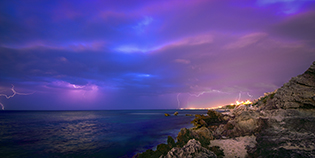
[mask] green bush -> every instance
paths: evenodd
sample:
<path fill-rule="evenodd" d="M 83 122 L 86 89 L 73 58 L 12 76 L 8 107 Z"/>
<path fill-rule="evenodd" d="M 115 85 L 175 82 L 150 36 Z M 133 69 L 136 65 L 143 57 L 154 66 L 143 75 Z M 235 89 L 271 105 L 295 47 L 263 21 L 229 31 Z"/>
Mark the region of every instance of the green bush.
<path fill-rule="evenodd" d="M 169 152 L 167 151 L 170 151 L 171 148 L 166 144 L 159 144 L 157 147 L 156 154 L 154 155 L 162 156 L 160 155 L 165 155 Z"/>
<path fill-rule="evenodd" d="M 272 93 L 270 96 L 271 100 L 272 98 L 273 100 L 275 93 Z"/>
<path fill-rule="evenodd" d="M 167 143 L 170 148 L 171 148 L 175 147 L 175 143 L 174 139 L 170 136 L 168 136 Z"/>
<path fill-rule="evenodd" d="M 226 107 L 225 105 L 226 109 L 234 109 L 236 105 L 226 105 Z"/>

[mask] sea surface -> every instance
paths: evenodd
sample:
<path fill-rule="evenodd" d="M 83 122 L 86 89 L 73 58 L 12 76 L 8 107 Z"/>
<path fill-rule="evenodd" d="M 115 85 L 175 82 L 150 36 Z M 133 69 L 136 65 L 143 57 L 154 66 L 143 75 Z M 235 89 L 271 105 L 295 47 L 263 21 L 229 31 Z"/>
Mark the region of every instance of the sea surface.
<path fill-rule="evenodd" d="M 185 116 L 185 114 L 206 114 L 206 110 L 106 110 L 104 111 L 0 111 L 0 157 L 104 157 L 108 158 L 127 157 L 131 157 L 135 154 L 150 149 L 155 149 L 158 144 L 162 143 L 166 143 L 168 134 L 175 139 L 181 128 L 188 128 L 193 127 L 191 123 L 195 116 Z M 178 116 L 172 115 L 165 118 L 164 113 L 172 114 L 177 111 L 179 112 Z"/>

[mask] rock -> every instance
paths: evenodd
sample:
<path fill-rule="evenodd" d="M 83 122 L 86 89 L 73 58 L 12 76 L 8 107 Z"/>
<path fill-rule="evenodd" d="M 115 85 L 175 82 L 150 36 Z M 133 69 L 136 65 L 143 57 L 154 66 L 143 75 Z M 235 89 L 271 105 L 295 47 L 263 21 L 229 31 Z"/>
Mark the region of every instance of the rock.
<path fill-rule="evenodd" d="M 209 153 L 210 146 L 217 146 L 212 142 L 232 142 L 241 138 L 240 136 L 246 136 L 256 137 L 257 144 L 252 141 L 243 149 L 244 145 L 242 147 L 243 155 L 247 152 L 249 157 L 315 157 L 315 79 L 315 61 L 309 69 L 301 75 L 294 77 L 280 88 L 272 92 L 268 93 L 253 102 L 253 107 L 240 106 L 230 111 L 229 115 L 223 115 L 214 111 L 208 111 L 207 115 L 195 115 L 195 119 L 191 122 L 195 125 L 195 129 L 190 129 L 182 128 L 177 137 L 177 141 L 174 146 L 174 140 L 171 138 L 168 139 L 168 144 L 160 145 L 158 151 L 147 150 L 145 153 L 137 155 L 145 157 L 154 157 L 158 156 L 165 157 L 211 157 L 213 153 Z M 167 149 L 173 148 L 166 153 Z M 214 136 L 218 140 L 213 140 Z M 216 147 L 211 147 L 218 151 Z M 233 144 L 228 146 L 234 147 Z M 224 154 L 229 157 L 228 153 Z M 240 144 L 238 141 L 236 144 Z"/>
<path fill-rule="evenodd" d="M 218 140 L 212 140 L 210 146 L 211 149 L 217 147 L 219 147 L 219 151 L 223 150 L 224 152 L 224 156 L 230 158 L 238 157 L 243 158 L 247 156 L 247 151 L 246 147 L 248 146 L 253 147 L 256 145 L 256 137 L 254 136 L 247 136 L 243 137 L 239 137 L 231 139 Z M 218 153 L 217 156 L 222 155 L 222 151 L 221 153 L 216 151 L 215 153 Z"/>
<path fill-rule="evenodd" d="M 235 129 L 236 128 L 238 128 L 241 132 L 240 136 L 241 135 L 243 136 L 246 135 L 252 135 L 256 130 L 259 126 L 258 125 L 258 112 L 248 111 L 243 111 L 236 119 Z"/>
<path fill-rule="evenodd" d="M 193 123 L 196 128 L 212 126 L 217 126 L 223 122 L 225 121 L 225 120 L 222 114 L 216 111 L 212 110 L 208 110 L 207 115 L 208 116 L 202 115 L 195 114 L 197 115 L 195 115 L 195 119 L 190 123 Z"/>
<path fill-rule="evenodd" d="M 307 70 L 302 74 L 292 78 L 289 82 L 284 84 L 283 86 L 273 93 L 269 94 L 263 98 L 261 98 L 258 102 L 261 108 L 266 110 L 277 109 L 281 108 L 284 109 L 293 109 L 302 108 L 306 109 L 315 108 L 315 62 L 313 62 L 313 63 L 308 70 Z"/>
<path fill-rule="evenodd" d="M 315 123 L 315 109 L 291 109 L 283 110 L 275 110 L 267 111 L 266 114 L 269 118 L 268 122 L 268 126 L 261 131 L 257 136 L 257 145 L 253 148 L 249 148 L 248 152 L 251 157 L 315 157 Z"/>
<path fill-rule="evenodd" d="M 191 132 L 193 131 L 186 128 L 182 128 L 178 134 L 177 137 L 177 146 L 181 147 L 185 145 L 189 140 L 195 138 L 193 137 L 197 137 L 197 135 L 193 132 Z"/>
<path fill-rule="evenodd" d="M 211 139 L 212 141 L 213 137 L 213 136 L 211 132 L 208 128 L 204 127 L 201 128 L 196 130 L 184 128 L 182 128 L 178 134 L 177 138 L 177 142 L 176 144 L 180 147 L 181 147 L 187 143 L 190 139 L 195 139 L 201 142 L 202 146 L 207 147 L 205 146 L 209 145 Z"/>
<path fill-rule="evenodd" d="M 223 137 L 224 136 L 230 138 L 234 138 L 234 137 L 250 135 L 259 133 L 265 124 L 265 120 L 260 117 L 260 112 L 247 109 L 249 110 L 243 111 L 238 111 L 238 112 L 234 114 L 236 115 L 234 119 L 230 119 L 226 124 L 222 124 L 217 128 L 215 129 L 213 133 L 214 133 L 213 136 L 218 139 Z"/>
<path fill-rule="evenodd" d="M 176 117 L 178 114 L 177 110 L 174 114 Z"/>
<path fill-rule="evenodd" d="M 192 116 L 192 114 L 187 114 L 184 116 Z"/>
<path fill-rule="evenodd" d="M 164 115 L 166 116 L 170 116 L 170 114 L 165 113 Z"/>
<path fill-rule="evenodd" d="M 223 117 L 223 121 L 227 122 L 232 118 L 228 115 L 224 115 Z"/>
<path fill-rule="evenodd" d="M 222 136 L 223 131 L 225 131 L 224 127 L 226 126 L 223 124 L 222 124 L 215 130 L 213 136 L 214 134 L 214 137 L 218 139 L 222 137 L 223 135 Z M 233 127 L 234 129 L 234 126 Z"/>
<path fill-rule="evenodd" d="M 199 140 L 201 144 L 205 147 L 209 145 L 211 139 L 212 140 L 213 140 L 213 136 L 211 131 L 208 128 L 204 127 L 203 127 L 194 131 L 198 134 L 196 135 L 198 135 L 197 140 Z"/>
<path fill-rule="evenodd" d="M 177 148 L 173 148 L 165 155 L 167 156 L 161 156 L 160 158 L 197 158 L 215 158 L 217 157 L 214 153 L 203 147 L 202 147 L 200 142 L 194 139 L 190 140 L 189 140 L 186 145 L 185 145 L 181 148 L 175 147 Z"/>

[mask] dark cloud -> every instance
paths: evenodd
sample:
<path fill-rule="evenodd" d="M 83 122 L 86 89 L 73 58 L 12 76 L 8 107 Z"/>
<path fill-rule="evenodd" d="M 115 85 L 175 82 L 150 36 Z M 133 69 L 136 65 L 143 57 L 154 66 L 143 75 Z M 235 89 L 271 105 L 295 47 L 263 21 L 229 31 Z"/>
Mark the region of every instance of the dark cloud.
<path fill-rule="evenodd" d="M 175 1 L 132 1 L 95 1 L 91 2 L 81 1 L 59 1 L 47 2 L 41 1 L 19 2 L 4 1 L 0 2 L 0 35 L 0 90 L 8 90 L 13 83 L 19 90 L 35 93 L 29 96 L 20 96 L 10 100 L 0 100 L 9 109 L 126 109 L 153 108 L 178 108 L 178 98 L 181 103 L 180 107 L 206 107 L 232 103 L 241 92 L 245 100 L 248 93 L 257 97 L 268 91 L 272 91 L 293 77 L 305 71 L 315 58 L 313 45 L 314 13 L 312 9 L 313 3 L 309 2 L 296 8 L 295 13 L 279 12 L 283 6 L 282 2 L 272 3 L 266 3 L 247 1 L 238 2 L 230 1 Z"/>
<path fill-rule="evenodd" d="M 315 12 L 313 11 L 307 11 L 309 12 L 305 12 L 288 17 L 284 20 L 273 27 L 273 33 L 281 35 L 293 39 L 297 39 L 314 41 L 315 39 L 315 32 L 313 31 L 315 28 Z"/>

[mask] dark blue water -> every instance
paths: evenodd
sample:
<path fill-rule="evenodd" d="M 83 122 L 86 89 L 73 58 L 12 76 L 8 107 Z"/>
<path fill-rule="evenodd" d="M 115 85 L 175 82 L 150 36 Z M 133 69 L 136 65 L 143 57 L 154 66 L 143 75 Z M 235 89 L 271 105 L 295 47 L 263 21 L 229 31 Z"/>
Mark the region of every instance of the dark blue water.
<path fill-rule="evenodd" d="M 173 114 L 176 110 L 110 110 L 106 111 L 0 111 L 0 157 L 109 157 L 131 157 L 135 154 L 146 150 L 152 148 L 161 143 L 166 143 L 168 134 L 175 139 L 181 127 L 192 127 L 190 121 L 195 117 L 191 116 L 185 116 L 185 114 L 205 114 L 207 111 L 187 110 L 179 110 L 179 116 L 164 117 L 164 113 L 168 113 Z"/>

